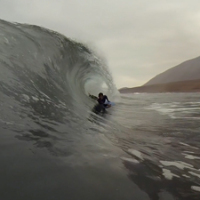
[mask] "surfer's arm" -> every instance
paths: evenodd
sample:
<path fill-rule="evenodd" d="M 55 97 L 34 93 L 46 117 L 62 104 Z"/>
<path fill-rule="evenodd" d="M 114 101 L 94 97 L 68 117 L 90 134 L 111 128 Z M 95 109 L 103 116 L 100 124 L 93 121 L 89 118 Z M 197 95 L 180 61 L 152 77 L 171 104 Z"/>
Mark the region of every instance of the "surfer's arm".
<path fill-rule="evenodd" d="M 110 102 L 107 96 L 105 96 L 108 102 Z"/>
<path fill-rule="evenodd" d="M 99 104 L 103 104 L 100 99 L 97 99 L 97 101 Z"/>

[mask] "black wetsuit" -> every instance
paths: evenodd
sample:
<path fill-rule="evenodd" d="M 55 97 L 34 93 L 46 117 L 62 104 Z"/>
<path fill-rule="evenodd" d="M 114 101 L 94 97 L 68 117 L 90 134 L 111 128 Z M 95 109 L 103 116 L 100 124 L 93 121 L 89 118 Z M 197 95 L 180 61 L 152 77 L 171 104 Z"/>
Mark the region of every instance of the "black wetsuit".
<path fill-rule="evenodd" d="M 105 104 L 106 99 L 109 103 L 108 97 L 105 95 L 104 95 L 102 99 L 99 98 L 98 100 L 99 104 L 105 106 L 103 107 L 107 107 L 107 104 Z"/>

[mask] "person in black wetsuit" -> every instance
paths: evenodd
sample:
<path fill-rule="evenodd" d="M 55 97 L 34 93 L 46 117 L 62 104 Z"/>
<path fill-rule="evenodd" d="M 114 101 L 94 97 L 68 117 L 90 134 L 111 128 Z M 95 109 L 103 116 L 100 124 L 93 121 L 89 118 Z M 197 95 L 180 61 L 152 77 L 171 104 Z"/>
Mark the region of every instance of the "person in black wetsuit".
<path fill-rule="evenodd" d="M 109 102 L 108 98 L 105 94 L 104 96 L 103 93 L 99 93 L 98 97 L 99 97 L 97 100 L 99 104 L 103 106 L 105 108 L 107 108 L 111 106 L 111 105 L 106 103 L 106 99 L 108 103 Z"/>

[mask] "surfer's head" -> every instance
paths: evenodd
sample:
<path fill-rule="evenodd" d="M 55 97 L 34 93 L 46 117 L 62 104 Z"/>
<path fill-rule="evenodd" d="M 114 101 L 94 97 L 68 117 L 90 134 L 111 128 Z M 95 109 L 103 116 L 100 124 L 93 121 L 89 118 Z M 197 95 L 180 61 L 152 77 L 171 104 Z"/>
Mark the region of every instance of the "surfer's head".
<path fill-rule="evenodd" d="M 103 93 L 99 93 L 98 97 L 100 98 L 98 99 L 103 99 Z"/>

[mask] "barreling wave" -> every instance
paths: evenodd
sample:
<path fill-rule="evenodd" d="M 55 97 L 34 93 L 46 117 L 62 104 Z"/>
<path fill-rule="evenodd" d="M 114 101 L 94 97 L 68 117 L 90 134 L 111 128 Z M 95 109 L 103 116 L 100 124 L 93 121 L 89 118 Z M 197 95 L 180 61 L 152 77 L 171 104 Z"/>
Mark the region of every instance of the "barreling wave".
<path fill-rule="evenodd" d="M 112 77 L 105 63 L 93 52 L 89 48 L 82 44 L 71 40 L 56 32 L 40 27 L 31 25 L 12 23 L 6 21 L 0 20 L 0 66 L 1 70 L 0 77 L 0 92 L 2 97 L 1 101 L 8 106 L 8 100 L 10 106 L 14 105 L 18 102 L 23 105 L 29 106 L 42 115 L 49 114 L 53 115 L 51 110 L 52 106 L 72 112 L 77 109 L 89 108 L 92 106 L 91 101 L 88 96 L 88 92 L 97 94 L 98 92 L 102 91 L 102 86 L 106 85 L 107 91 L 112 97 L 117 91 L 113 83 Z M 58 116 L 54 113 L 55 118 L 58 119 Z M 51 108 L 47 106 L 51 104 Z M 10 101 L 12 97 L 13 102 Z"/>

